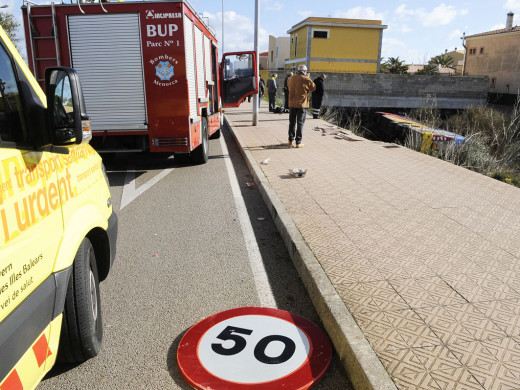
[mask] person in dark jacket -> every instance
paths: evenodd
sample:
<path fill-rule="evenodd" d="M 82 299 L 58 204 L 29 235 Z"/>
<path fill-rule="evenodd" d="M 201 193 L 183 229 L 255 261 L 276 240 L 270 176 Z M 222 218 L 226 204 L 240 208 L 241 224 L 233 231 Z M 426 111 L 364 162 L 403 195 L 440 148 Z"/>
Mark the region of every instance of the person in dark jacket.
<path fill-rule="evenodd" d="M 264 94 L 265 90 L 265 83 L 262 77 L 260 75 L 259 86 L 259 100 L 258 102 L 260 108 L 260 103 Z"/>
<path fill-rule="evenodd" d="M 264 80 L 260 76 L 258 88 L 258 92 L 259 98 L 258 96 L 259 102 L 258 100 L 258 105 L 260 108 L 260 103 L 262 98 L 264 94 L 265 88 L 265 84 Z M 248 102 L 251 102 L 252 95 L 250 95 L 246 98 L 248 98 Z"/>
<path fill-rule="evenodd" d="M 274 112 L 276 105 L 276 100 L 277 84 L 276 82 L 277 74 L 273 73 L 267 82 L 267 88 L 269 99 L 269 112 Z"/>
<path fill-rule="evenodd" d="M 289 77 L 293 76 L 293 72 L 289 72 L 286 77 L 284 83 L 284 96 L 285 100 L 284 105 L 284 110 L 285 112 L 289 112 L 289 90 L 287 84 Z"/>
<path fill-rule="evenodd" d="M 322 74 L 313 81 L 316 86 L 316 90 L 312 94 L 312 111 L 313 119 L 317 119 L 319 117 L 320 111 L 321 106 L 324 93 L 324 82 L 326 79 L 326 74 Z"/>

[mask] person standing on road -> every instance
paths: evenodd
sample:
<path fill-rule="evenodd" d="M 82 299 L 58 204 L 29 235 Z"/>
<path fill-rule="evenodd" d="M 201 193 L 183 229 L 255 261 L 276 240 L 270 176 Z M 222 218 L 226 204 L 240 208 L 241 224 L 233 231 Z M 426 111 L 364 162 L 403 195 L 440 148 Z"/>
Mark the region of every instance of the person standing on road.
<path fill-rule="evenodd" d="M 307 109 L 309 106 L 309 93 L 315 90 L 316 86 L 312 80 L 307 75 L 307 69 L 306 65 L 299 65 L 297 73 L 289 78 L 287 82 L 289 91 L 289 128 L 288 133 L 289 147 L 292 147 L 293 141 L 297 142 L 295 147 L 299 148 L 303 147 L 302 138 L 303 128 Z"/>
<path fill-rule="evenodd" d="M 318 119 L 320 112 L 320 110 L 324 93 L 324 82 L 326 79 L 326 74 L 322 74 L 313 81 L 316 86 L 316 90 L 312 94 L 312 111 L 313 119 Z"/>
<path fill-rule="evenodd" d="M 277 76 L 278 75 L 273 73 L 267 82 L 267 88 L 269 100 L 269 112 L 274 112 L 276 105 L 276 97 L 277 85 L 276 80 Z"/>
<path fill-rule="evenodd" d="M 289 112 L 289 90 L 287 84 L 289 77 L 293 76 L 293 72 L 289 72 L 286 77 L 284 83 L 284 112 Z"/>

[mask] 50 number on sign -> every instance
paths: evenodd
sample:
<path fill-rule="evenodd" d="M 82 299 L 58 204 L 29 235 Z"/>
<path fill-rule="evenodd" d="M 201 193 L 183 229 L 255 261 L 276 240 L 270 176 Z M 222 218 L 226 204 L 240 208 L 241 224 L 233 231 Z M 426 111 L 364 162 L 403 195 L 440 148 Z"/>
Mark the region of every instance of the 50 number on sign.
<path fill-rule="evenodd" d="M 260 362 L 266 364 L 280 364 L 286 362 L 293 356 L 296 349 L 296 345 L 294 341 L 288 337 L 281 335 L 271 335 L 262 338 L 256 345 L 254 348 L 254 357 Z M 226 348 L 221 344 L 214 343 L 210 345 L 214 352 L 221 355 L 228 356 L 235 355 L 243 351 L 247 345 L 247 340 L 238 334 L 251 335 L 253 330 L 231 326 L 227 326 L 217 337 L 219 339 L 224 341 L 231 340 L 236 344 L 230 348 Z M 283 349 L 279 356 L 267 356 L 266 351 L 272 342 L 279 342 L 283 344 Z"/>

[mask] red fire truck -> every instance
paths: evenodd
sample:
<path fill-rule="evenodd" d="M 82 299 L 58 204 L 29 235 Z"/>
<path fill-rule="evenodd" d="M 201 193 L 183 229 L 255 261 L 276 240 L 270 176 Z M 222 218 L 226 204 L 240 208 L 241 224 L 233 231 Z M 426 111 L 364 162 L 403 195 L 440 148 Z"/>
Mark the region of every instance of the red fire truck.
<path fill-rule="evenodd" d="M 186 0 L 106 3 L 85 3 L 81 0 L 75 4 L 58 4 L 36 5 L 30 0 L 22 8 L 29 64 L 39 82 L 43 83 L 45 68 L 58 65 L 73 67 L 78 72 L 93 133 L 92 144 L 100 153 L 133 151 L 168 152 L 180 157 L 190 156 L 191 161 L 204 164 L 208 160 L 209 138 L 219 138 L 223 118 L 222 107 L 238 106 L 247 96 L 258 92 L 255 52 L 226 53 L 222 59 L 220 69 L 218 63 L 217 41 L 211 29 Z"/>

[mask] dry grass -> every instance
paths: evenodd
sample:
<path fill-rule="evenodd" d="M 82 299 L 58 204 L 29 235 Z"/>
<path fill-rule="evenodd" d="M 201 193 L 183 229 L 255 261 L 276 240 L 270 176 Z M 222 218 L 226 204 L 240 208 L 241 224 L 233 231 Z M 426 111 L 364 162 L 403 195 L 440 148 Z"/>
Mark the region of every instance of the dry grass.
<path fill-rule="evenodd" d="M 339 127 L 349 130 L 356 135 L 366 138 L 373 139 L 374 135 L 372 131 L 363 125 L 363 122 L 360 111 L 356 110 L 351 111 L 342 108 L 334 107 L 331 108 L 327 108 L 323 115 L 323 119 L 328 122 L 334 124 Z"/>
<path fill-rule="evenodd" d="M 491 107 L 472 107 L 448 118 L 443 118 L 434 99 L 423 108 L 412 110 L 408 116 L 433 128 L 442 128 L 465 137 L 467 141 L 457 146 L 453 144 L 431 153 L 436 157 L 520 187 L 520 98 L 517 103 L 510 111 L 499 110 Z M 364 125 L 364 119 L 359 111 L 339 108 L 329 108 L 323 116 L 324 120 L 347 129 L 360 136 L 371 139 L 375 139 L 374 133 Z M 410 148 L 420 152 L 422 141 L 419 137 L 409 134 L 404 144 Z"/>
<path fill-rule="evenodd" d="M 505 112 L 489 107 L 472 107 L 456 115 L 452 116 L 446 120 L 442 120 L 439 111 L 434 108 L 415 110 L 409 115 L 415 119 L 433 127 L 442 128 L 465 137 L 466 141 L 461 145 L 451 145 L 444 150 L 435 153 L 436 157 L 515 185 L 520 182 L 520 106 L 518 102 L 510 112 Z"/>

